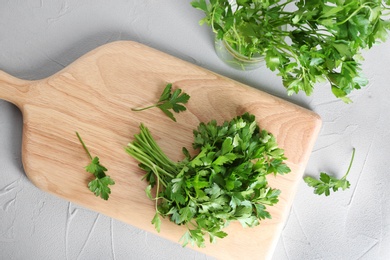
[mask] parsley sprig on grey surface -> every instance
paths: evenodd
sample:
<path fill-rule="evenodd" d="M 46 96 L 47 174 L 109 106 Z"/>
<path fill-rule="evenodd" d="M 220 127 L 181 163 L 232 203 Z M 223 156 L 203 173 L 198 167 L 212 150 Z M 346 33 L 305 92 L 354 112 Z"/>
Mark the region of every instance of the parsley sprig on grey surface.
<path fill-rule="evenodd" d="M 346 179 L 349 173 L 354 159 L 355 153 L 355 148 L 353 148 L 352 156 L 350 162 L 348 169 L 344 176 L 340 179 L 337 178 L 329 175 L 327 173 L 321 172 L 320 174 L 320 178 L 318 179 L 308 176 L 304 178 L 304 180 L 310 187 L 314 187 L 314 193 L 320 195 L 324 194 L 327 196 L 331 195 L 330 194 L 331 189 L 335 192 L 339 190 L 340 189 L 345 190 L 349 188 L 350 186 L 350 182 Z"/>
<path fill-rule="evenodd" d="M 172 92 L 172 84 L 168 83 L 164 89 L 157 103 L 150 106 L 138 109 L 133 108 L 132 110 L 135 111 L 141 111 L 155 107 L 157 107 L 161 109 L 166 115 L 174 121 L 176 122 L 176 119 L 173 114 L 170 110 L 171 108 L 174 112 L 178 113 L 186 110 L 186 107 L 184 106 L 188 101 L 190 97 L 188 94 L 184 93 L 181 89 L 177 89 Z"/>
<path fill-rule="evenodd" d="M 215 120 L 208 123 L 201 123 L 194 132 L 194 138 L 193 147 L 198 153 L 192 157 L 187 149 L 183 147 L 184 160 L 175 162 L 168 158 L 154 140 L 147 127 L 141 124 L 140 133 L 134 136 L 135 140 L 127 145 L 126 152 L 140 162 L 139 166 L 147 172 L 144 177 L 149 184 L 146 189 L 147 196 L 155 201 L 156 213 L 152 220 L 158 232 L 161 227 L 161 217 L 167 217 L 178 225 L 185 225 L 188 229 L 181 239 L 183 246 L 189 244 L 205 247 L 205 237 L 208 237 L 211 243 L 215 242 L 217 238 L 224 238 L 228 234 L 222 230 L 232 221 L 238 220 L 244 227 L 253 227 L 260 224 L 260 220 L 272 217 L 266 208 L 277 203 L 280 190 L 269 187 L 266 176 L 270 174 L 276 175 L 290 173 L 290 169 L 285 163 L 284 151 L 278 147 L 274 136 L 265 130 L 260 130 L 255 120 L 255 116 L 246 113 L 218 126 Z M 154 187 L 156 188 L 155 196 L 151 195 Z"/>
<path fill-rule="evenodd" d="M 114 180 L 107 175 L 106 174 L 107 169 L 102 165 L 101 165 L 98 156 L 92 157 L 89 151 L 78 132 L 75 132 L 79 140 L 91 161 L 91 163 L 85 167 L 86 171 L 93 174 L 95 177 L 95 179 L 89 182 L 88 187 L 96 196 L 100 196 L 103 200 L 108 200 L 110 193 L 111 195 L 111 190 L 108 185 L 113 185 L 115 184 Z"/>
<path fill-rule="evenodd" d="M 316 1 L 294 0 L 239 0 L 235 1 L 225 0 L 193 0 L 192 6 L 204 12 L 206 16 L 199 22 L 208 24 L 216 34 L 217 38 L 223 40 L 242 55 L 249 57 L 260 55 L 265 57 L 267 67 L 273 71 L 278 71 L 289 95 L 302 91 L 309 95 L 313 92 L 315 83 L 329 81 L 333 95 L 348 103 L 352 101 L 346 96 L 352 91 L 367 85 L 368 81 L 363 75 L 361 64 L 363 60 L 361 53 L 363 49 L 371 48 L 374 44 L 387 39 L 390 23 L 388 19 L 390 0 L 320 0 Z"/>

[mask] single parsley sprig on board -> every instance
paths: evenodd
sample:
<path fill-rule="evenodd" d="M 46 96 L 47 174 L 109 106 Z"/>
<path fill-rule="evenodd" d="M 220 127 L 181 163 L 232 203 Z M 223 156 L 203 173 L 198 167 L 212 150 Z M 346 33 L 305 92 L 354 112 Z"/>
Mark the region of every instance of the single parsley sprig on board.
<path fill-rule="evenodd" d="M 106 174 L 107 169 L 102 165 L 101 165 L 98 156 L 92 157 L 89 151 L 78 132 L 75 132 L 79 140 L 91 161 L 91 163 L 85 167 L 86 171 L 93 174 L 95 177 L 95 179 L 89 182 L 88 187 L 96 196 L 100 196 L 103 200 L 108 200 L 110 193 L 111 195 L 111 190 L 108 185 L 113 185 L 115 184 L 114 180 L 107 175 Z"/>
<path fill-rule="evenodd" d="M 316 83 L 328 81 L 334 95 L 347 103 L 352 101 L 347 97 L 352 91 L 367 85 L 368 81 L 362 74 L 361 62 L 364 60 L 361 54 L 362 50 L 371 48 L 374 44 L 385 41 L 388 37 L 390 23 L 388 19 L 390 0 L 351 0 L 347 1 L 333 0 L 306 1 L 302 0 L 239 0 L 235 1 L 225 0 L 195 0 L 191 2 L 193 7 L 204 12 L 205 16 L 199 23 L 209 25 L 215 33 L 217 38 L 223 40 L 235 50 L 241 54 L 250 58 L 257 55 L 264 56 L 268 68 L 273 71 L 277 71 L 289 95 L 303 91 L 307 95 L 311 94 Z"/>
<path fill-rule="evenodd" d="M 355 153 L 355 148 L 353 148 L 352 156 L 350 162 L 348 169 L 344 176 L 340 179 L 330 176 L 327 173 L 323 172 L 320 173 L 320 178 L 318 179 L 308 176 L 304 178 L 304 180 L 310 187 L 314 187 L 314 193 L 320 195 L 324 194 L 327 196 L 331 195 L 330 194 L 331 189 L 335 192 L 339 190 L 340 189 L 345 190 L 349 188 L 350 186 L 350 182 L 346 179 L 349 173 L 354 159 Z"/>
<path fill-rule="evenodd" d="M 232 221 L 238 221 L 245 227 L 253 227 L 260 224 L 261 219 L 272 218 L 266 208 L 277 203 L 280 190 L 269 187 L 266 176 L 270 174 L 276 175 L 290 173 L 290 169 L 285 163 L 284 151 L 278 147 L 274 136 L 266 131 L 260 129 L 253 115 L 246 113 L 218 126 L 215 120 L 208 123 L 201 123 L 194 132 L 193 148 L 199 152 L 192 157 L 188 150 L 183 147 L 184 160 L 175 162 L 168 158 L 155 141 L 147 127 L 141 124 L 140 133 L 134 136 L 135 140 L 127 145 L 126 152 L 140 162 L 139 167 L 147 172 L 144 177 L 149 184 L 146 189 L 146 195 L 155 201 L 156 213 L 151 221 L 159 232 L 161 227 L 161 217 L 168 217 L 173 223 L 187 226 L 187 231 L 181 239 L 183 246 L 189 244 L 205 247 L 205 237 L 208 237 L 211 243 L 228 235 L 222 230 Z M 151 190 L 155 187 L 155 197 Z"/>
<path fill-rule="evenodd" d="M 183 92 L 183 94 L 181 89 L 177 89 L 172 92 L 172 84 L 168 83 L 164 89 L 157 103 L 147 107 L 138 109 L 134 108 L 131 110 L 136 111 L 141 111 L 155 107 L 157 107 L 161 109 L 169 118 L 176 122 L 176 119 L 171 111 L 169 111 L 171 108 L 174 112 L 178 113 L 186 110 L 186 107 L 184 106 L 188 101 L 190 97 L 189 95 Z"/>

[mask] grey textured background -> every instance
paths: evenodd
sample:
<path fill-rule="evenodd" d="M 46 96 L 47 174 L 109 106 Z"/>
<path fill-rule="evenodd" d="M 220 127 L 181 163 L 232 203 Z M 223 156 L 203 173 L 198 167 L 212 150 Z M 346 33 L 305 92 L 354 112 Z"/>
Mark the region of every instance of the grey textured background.
<path fill-rule="evenodd" d="M 192 8 L 189 0 L 86 0 L 52 1 L 38 0 L 12 1 L 0 0 L 0 69 L 14 76 L 29 80 L 45 78 L 60 70 L 85 53 L 103 44 L 118 40 L 131 40 L 139 42 L 290 101 L 317 112 L 323 118 L 323 126 L 306 170 L 307 175 L 317 175 L 321 170 L 341 177 L 347 169 L 352 149 L 357 148 L 355 161 L 350 174 L 351 187 L 348 191 L 336 193 L 329 197 L 319 197 L 301 181 L 291 212 L 276 249 L 273 259 L 390 259 L 390 191 L 389 187 L 390 123 L 390 87 L 390 42 L 376 46 L 372 50 L 365 52 L 364 72 L 370 80 L 369 86 L 352 94 L 353 104 L 346 105 L 333 97 L 327 84 L 317 85 L 315 92 L 310 98 L 303 95 L 287 96 L 279 78 L 265 68 L 247 72 L 236 71 L 223 64 L 216 56 L 213 47 L 213 35 L 208 27 L 197 25 L 203 14 Z M 31 184 L 24 174 L 20 153 L 22 126 L 22 115 L 15 106 L 5 101 L 0 101 L 0 259 L 210 259 L 208 257 L 130 226 L 44 193 Z"/>

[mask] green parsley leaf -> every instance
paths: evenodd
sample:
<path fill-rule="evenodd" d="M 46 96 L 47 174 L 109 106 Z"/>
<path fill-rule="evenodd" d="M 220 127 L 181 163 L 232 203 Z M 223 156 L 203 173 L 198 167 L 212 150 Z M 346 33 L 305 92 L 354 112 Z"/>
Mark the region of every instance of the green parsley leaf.
<path fill-rule="evenodd" d="M 78 138 L 84 149 L 91 160 L 91 163 L 86 166 L 85 169 L 87 172 L 92 173 L 95 177 L 95 179 L 89 182 L 88 185 L 89 189 L 96 195 L 94 196 L 100 196 L 103 200 L 108 200 L 110 193 L 111 195 L 111 190 L 108 185 L 114 185 L 115 183 L 113 179 L 110 176 L 106 175 L 107 168 L 100 164 L 99 158 L 97 157 L 92 158 L 92 157 L 89 151 L 78 132 L 75 132 Z"/>
<path fill-rule="evenodd" d="M 109 176 L 105 176 L 101 178 L 97 178 L 89 182 L 88 186 L 91 191 L 97 196 L 99 196 L 103 199 L 108 201 L 109 195 L 111 192 L 111 188 L 110 190 L 109 185 L 114 185 L 115 183 Z"/>
<path fill-rule="evenodd" d="M 353 148 L 353 150 L 351 160 L 347 171 L 344 176 L 340 179 L 338 179 L 335 177 L 329 175 L 326 173 L 322 172 L 321 171 L 319 180 L 309 176 L 305 177 L 304 180 L 307 184 L 309 187 L 313 187 L 314 189 L 314 193 L 320 195 L 325 194 L 325 196 L 329 196 L 331 191 L 337 192 L 340 188 L 344 191 L 350 187 L 350 182 L 346 179 L 350 171 L 354 158 L 355 152 L 355 148 Z"/>
<path fill-rule="evenodd" d="M 98 157 L 94 157 L 91 162 L 90 164 L 85 167 L 86 171 L 93 174 L 98 178 L 104 178 L 105 176 L 105 172 L 108 170 L 102 165 L 101 165 Z"/>
<path fill-rule="evenodd" d="M 148 198 L 151 199 L 152 199 L 151 191 L 152 187 L 151 185 L 148 185 L 145 190 L 145 192 Z"/>
<path fill-rule="evenodd" d="M 161 222 L 161 220 L 158 212 L 157 211 L 153 218 L 151 222 L 153 225 L 154 223 L 155 229 L 158 231 L 156 232 L 160 232 Z"/>
<path fill-rule="evenodd" d="M 172 84 L 168 83 L 164 89 L 157 103 L 153 105 L 143 108 L 137 109 L 133 108 L 132 110 L 135 111 L 140 111 L 156 107 L 160 108 L 164 113 L 165 114 L 174 121 L 176 122 L 176 119 L 173 114 L 170 110 L 172 110 L 177 113 L 179 113 L 186 110 L 186 107 L 184 106 L 188 101 L 190 97 L 189 95 L 185 93 L 180 89 L 176 89 L 176 90 L 172 92 Z"/>

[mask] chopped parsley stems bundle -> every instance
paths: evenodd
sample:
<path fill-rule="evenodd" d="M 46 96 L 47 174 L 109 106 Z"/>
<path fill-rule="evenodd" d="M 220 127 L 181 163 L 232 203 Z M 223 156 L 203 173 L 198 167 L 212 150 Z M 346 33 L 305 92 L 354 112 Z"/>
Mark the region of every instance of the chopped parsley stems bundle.
<path fill-rule="evenodd" d="M 161 221 L 160 217 L 167 217 L 173 222 L 179 225 L 185 225 L 187 230 L 181 239 L 183 246 L 190 244 L 204 247 L 206 236 L 212 244 L 218 238 L 223 238 L 228 235 L 222 230 L 232 221 L 238 221 L 245 227 L 253 227 L 259 225 L 262 219 L 272 218 L 266 207 L 277 203 L 280 190 L 269 187 L 266 177 L 269 173 L 274 175 L 287 173 L 291 170 L 285 163 L 284 151 L 278 147 L 274 136 L 265 130 L 260 130 L 253 115 L 246 113 L 218 126 L 215 120 L 208 123 L 201 123 L 194 132 L 193 148 L 199 151 L 195 156 L 191 156 L 187 149 L 183 148 L 184 160 L 175 162 L 168 158 L 155 141 L 147 127 L 140 125 L 140 133 L 135 136 L 135 140 L 126 147 L 127 153 L 137 160 L 141 169 L 146 171 L 144 178 L 149 184 L 146 189 L 147 196 L 156 202 L 156 213 L 152 221 L 157 231 L 160 231 Z M 153 198 L 151 190 L 156 186 L 156 194 Z"/>

